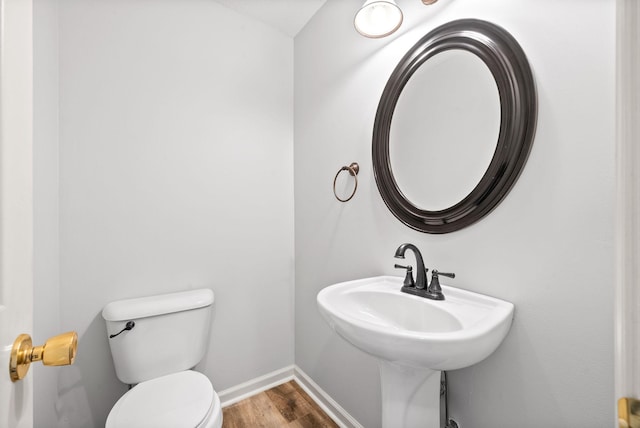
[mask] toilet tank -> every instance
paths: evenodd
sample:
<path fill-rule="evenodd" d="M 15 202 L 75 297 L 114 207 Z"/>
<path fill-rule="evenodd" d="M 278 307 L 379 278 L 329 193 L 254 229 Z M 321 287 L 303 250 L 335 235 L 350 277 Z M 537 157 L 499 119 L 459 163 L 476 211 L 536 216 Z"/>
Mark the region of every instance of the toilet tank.
<path fill-rule="evenodd" d="M 114 335 L 123 330 L 129 321 L 136 323 L 132 329 L 108 339 L 117 375 L 122 382 L 129 384 L 135 384 L 165 375 L 193 368 L 203 357 L 208 345 L 212 306 L 214 301 L 214 295 L 211 289 L 200 289 L 189 291 L 116 301 L 107 304 L 101 313 L 106 322 L 108 336 Z"/>

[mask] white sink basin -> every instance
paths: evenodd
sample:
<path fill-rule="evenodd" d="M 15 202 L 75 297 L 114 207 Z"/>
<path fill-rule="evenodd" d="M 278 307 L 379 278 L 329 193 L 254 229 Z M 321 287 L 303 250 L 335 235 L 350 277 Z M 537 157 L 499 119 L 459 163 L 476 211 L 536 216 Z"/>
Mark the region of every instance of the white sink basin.
<path fill-rule="evenodd" d="M 514 305 L 506 301 L 442 285 L 445 301 L 437 301 L 400 292 L 403 277 L 382 276 L 345 282 L 326 287 L 316 296 L 320 311 L 334 330 L 355 346 L 368 353 L 392 363 L 435 370 L 453 370 L 476 364 L 494 352 L 509 331 L 514 313 Z"/>

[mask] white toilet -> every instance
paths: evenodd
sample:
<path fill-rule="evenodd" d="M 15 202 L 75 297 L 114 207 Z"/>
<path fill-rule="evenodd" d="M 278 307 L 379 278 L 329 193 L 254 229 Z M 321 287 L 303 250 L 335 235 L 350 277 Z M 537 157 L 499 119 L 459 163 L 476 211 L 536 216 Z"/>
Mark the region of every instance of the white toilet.
<path fill-rule="evenodd" d="M 106 428 L 220 428 L 222 424 L 222 413 L 220 400 L 207 377 L 200 373 L 191 370 L 203 357 L 207 346 L 214 294 L 209 288 L 190 291 L 116 301 L 108 304 L 101 313 L 106 322 L 110 346 L 117 376 L 125 384 L 136 385 L 119 399 L 110 412 L 106 422 Z"/>

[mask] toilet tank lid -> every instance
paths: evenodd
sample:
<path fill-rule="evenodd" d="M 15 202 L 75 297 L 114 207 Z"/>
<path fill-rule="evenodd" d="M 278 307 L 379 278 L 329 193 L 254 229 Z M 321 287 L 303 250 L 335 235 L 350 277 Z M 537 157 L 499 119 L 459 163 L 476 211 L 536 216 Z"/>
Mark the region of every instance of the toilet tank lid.
<path fill-rule="evenodd" d="M 187 291 L 137 298 L 127 299 L 112 302 L 106 305 L 102 312 L 103 318 L 108 321 L 122 321 L 142 318 L 183 311 L 200 308 L 212 305 L 214 301 L 214 294 L 212 290 L 208 289 L 198 289 Z"/>

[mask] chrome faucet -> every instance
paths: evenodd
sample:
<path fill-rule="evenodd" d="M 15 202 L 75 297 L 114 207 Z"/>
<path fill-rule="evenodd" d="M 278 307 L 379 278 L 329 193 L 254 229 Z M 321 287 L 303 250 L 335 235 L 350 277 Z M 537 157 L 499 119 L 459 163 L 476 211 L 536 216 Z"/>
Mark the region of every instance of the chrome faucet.
<path fill-rule="evenodd" d="M 407 266 L 395 265 L 396 268 L 405 268 L 407 272 L 401 291 L 410 294 L 435 300 L 445 300 L 439 281 L 439 276 L 446 276 L 451 278 L 455 278 L 455 273 L 443 273 L 433 269 L 431 283 L 427 285 L 427 273 L 428 269 L 425 268 L 423 259 L 421 253 L 415 245 L 409 243 L 405 243 L 398 247 L 394 257 L 403 259 L 407 249 L 412 250 L 416 258 L 417 270 L 415 285 L 413 282 L 412 273 L 412 266 Z"/>
<path fill-rule="evenodd" d="M 408 243 L 404 243 L 398 247 L 395 253 L 395 258 L 404 259 L 406 250 L 408 249 L 412 250 L 415 256 L 416 260 L 417 268 L 415 285 L 414 289 L 424 290 L 427 286 L 426 271 L 423 259 L 421 254 L 419 250 L 415 245 Z"/>

